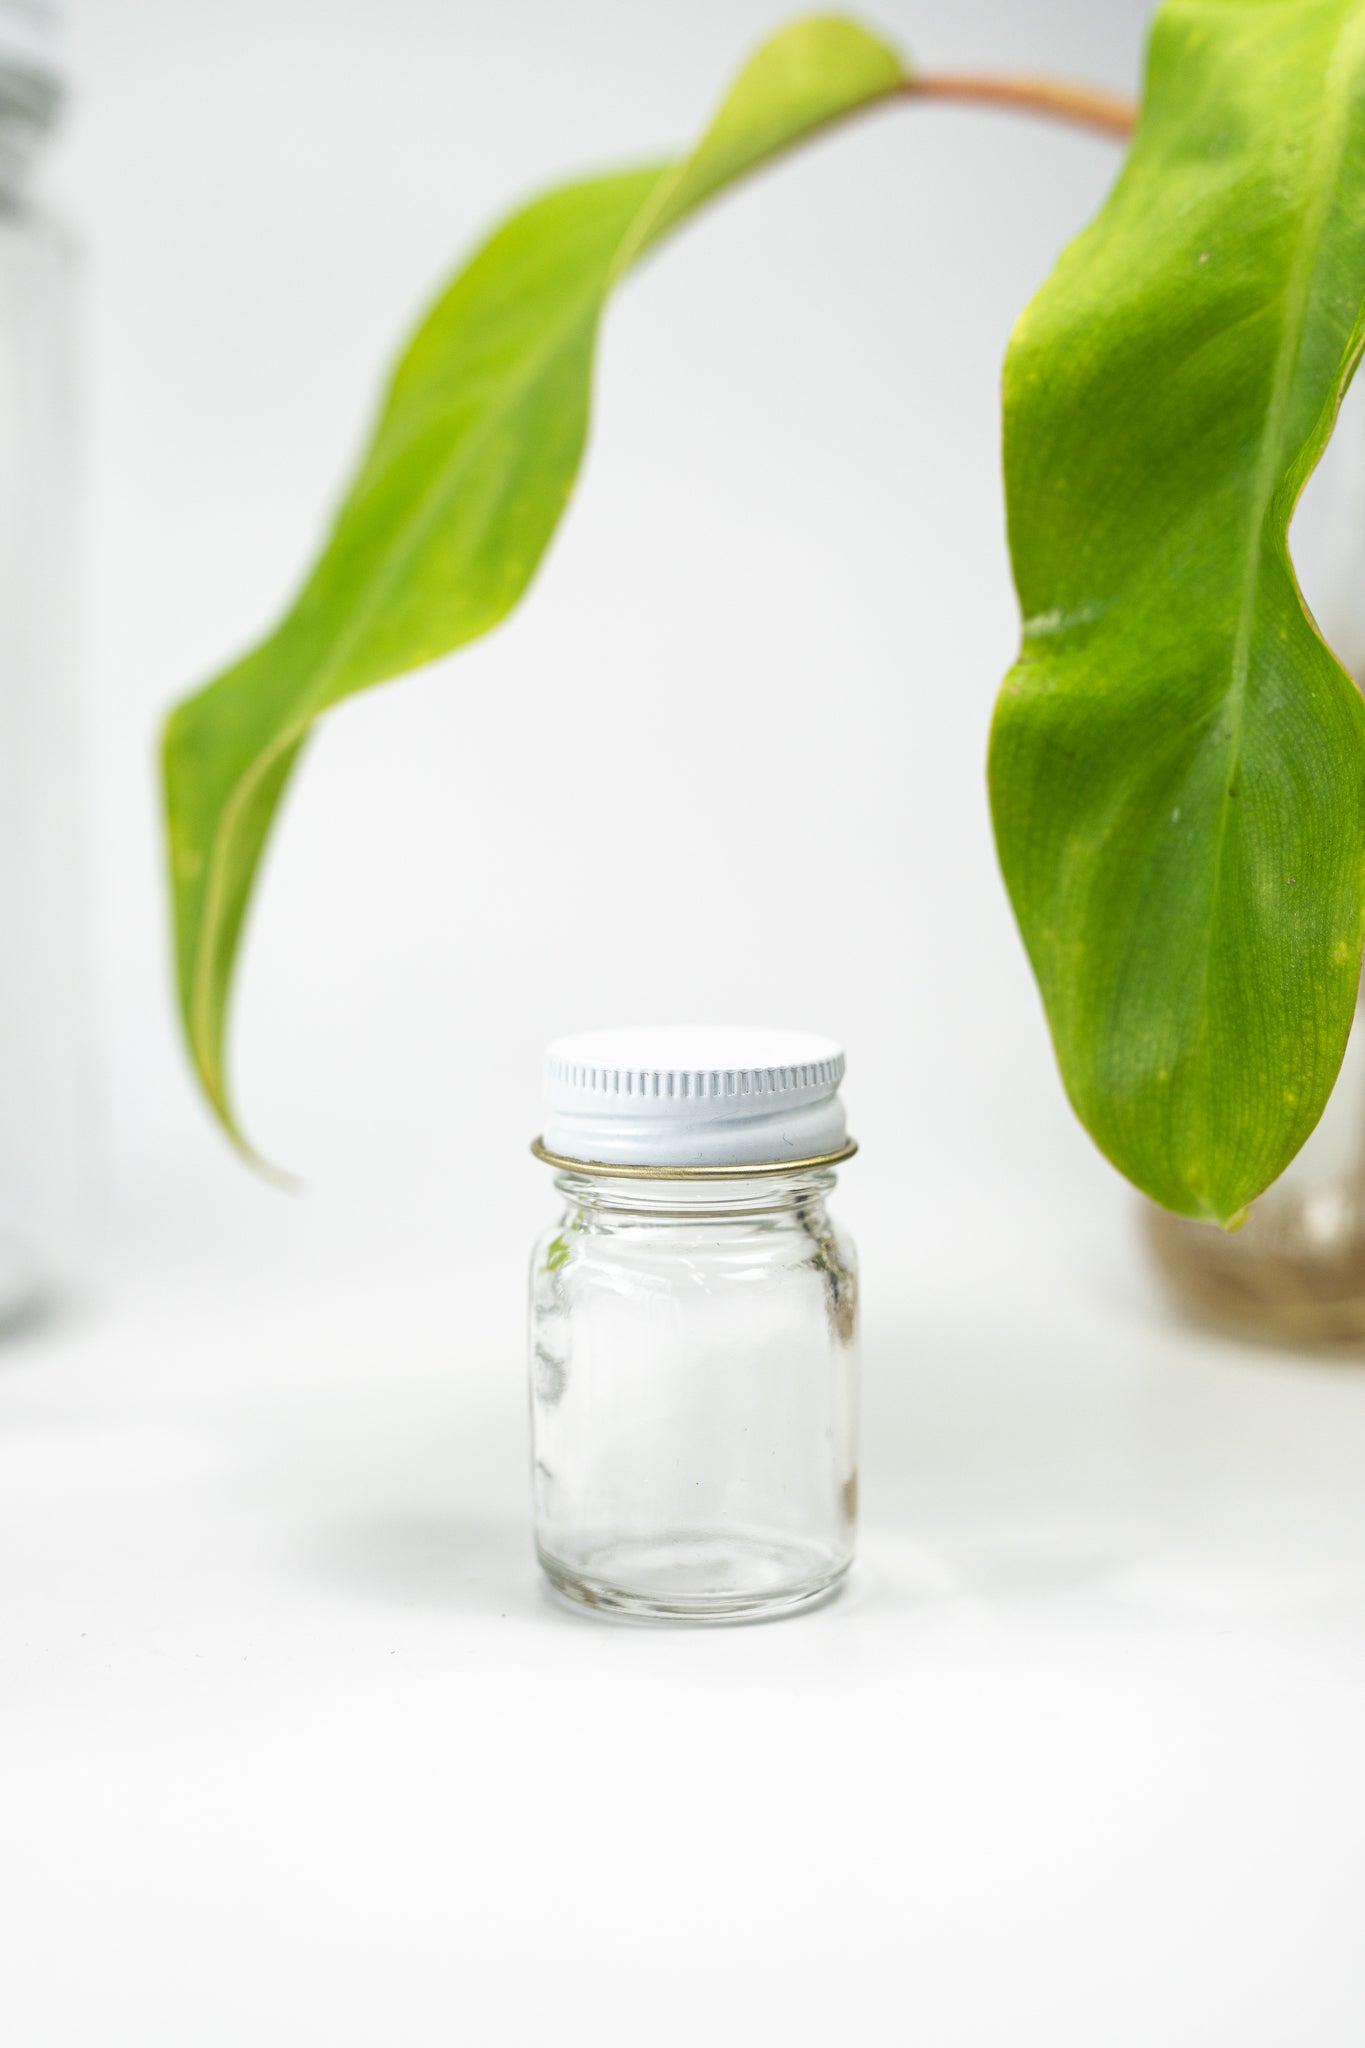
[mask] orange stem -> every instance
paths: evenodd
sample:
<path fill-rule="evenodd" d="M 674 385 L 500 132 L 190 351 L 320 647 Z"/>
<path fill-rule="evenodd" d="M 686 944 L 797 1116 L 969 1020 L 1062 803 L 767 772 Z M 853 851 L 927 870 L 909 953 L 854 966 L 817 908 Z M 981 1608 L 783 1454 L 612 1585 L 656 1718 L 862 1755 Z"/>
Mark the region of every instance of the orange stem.
<path fill-rule="evenodd" d="M 1134 126 L 1137 110 L 1133 102 L 1123 96 L 1083 84 L 1041 76 L 941 73 L 912 76 L 899 90 L 906 96 L 972 101 L 1016 108 L 1027 112 L 1068 120 L 1111 135 L 1126 137 Z"/>

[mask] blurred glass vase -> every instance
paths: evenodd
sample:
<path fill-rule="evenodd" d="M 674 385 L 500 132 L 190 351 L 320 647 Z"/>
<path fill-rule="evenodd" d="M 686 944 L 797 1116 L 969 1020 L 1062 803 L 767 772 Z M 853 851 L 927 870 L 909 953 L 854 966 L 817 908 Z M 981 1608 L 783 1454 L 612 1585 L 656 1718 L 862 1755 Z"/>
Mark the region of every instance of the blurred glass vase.
<path fill-rule="evenodd" d="M 1254 1203 L 1246 1224 L 1232 1233 L 1149 1207 L 1145 1232 L 1159 1269 L 1176 1298 L 1199 1317 L 1245 1335 L 1286 1342 L 1345 1343 L 1365 1341 L 1365 1025 L 1359 1004 L 1337 1085 L 1316 1129 L 1285 1173 Z M 1290 547 L 1304 597 L 1327 642 L 1358 682 L 1365 682 L 1365 385 L 1357 384 L 1346 400 L 1332 441 L 1297 510 Z"/>
<path fill-rule="evenodd" d="M 32 173 L 58 107 L 57 20 L 42 0 L 0 0 L 0 963 L 0 1326 L 28 1308 L 65 1267 L 65 1249 L 79 1184 L 81 1000 L 78 933 L 83 896 L 79 866 L 79 775 L 72 630 L 72 447 L 71 356 L 73 263 L 67 238 L 31 200 Z"/>

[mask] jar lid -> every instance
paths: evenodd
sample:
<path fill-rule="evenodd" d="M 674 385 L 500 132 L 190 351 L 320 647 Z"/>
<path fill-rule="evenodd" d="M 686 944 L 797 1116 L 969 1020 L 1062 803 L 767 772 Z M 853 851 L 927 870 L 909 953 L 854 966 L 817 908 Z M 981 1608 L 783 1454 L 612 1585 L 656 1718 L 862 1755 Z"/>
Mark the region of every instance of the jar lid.
<path fill-rule="evenodd" d="M 593 1031 L 555 1040 L 546 1050 L 544 1072 L 545 1127 L 537 1150 L 552 1161 L 701 1171 L 751 1165 L 771 1168 L 846 1155 L 850 1148 L 838 1089 L 846 1067 L 842 1048 L 831 1039 L 792 1031 L 720 1027 L 668 1027 Z"/>

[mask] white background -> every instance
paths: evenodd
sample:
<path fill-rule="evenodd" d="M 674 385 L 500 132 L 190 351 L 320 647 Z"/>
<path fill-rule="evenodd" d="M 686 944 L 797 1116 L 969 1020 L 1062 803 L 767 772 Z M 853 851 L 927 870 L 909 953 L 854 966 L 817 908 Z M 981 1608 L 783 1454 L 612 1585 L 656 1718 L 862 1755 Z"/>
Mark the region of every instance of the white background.
<path fill-rule="evenodd" d="M 247 1129 L 308 1188 L 289 1198 L 252 1179 L 213 1132 L 186 1078 L 171 1013 L 153 759 L 160 712 L 269 623 L 301 571 L 363 434 L 382 364 L 452 261 L 508 205 L 562 174 L 666 151 L 692 134 L 733 66 L 784 10 L 750 1 L 85 0 L 73 19 L 74 102 L 49 185 L 86 242 L 89 782 L 104 1114 L 103 1245 L 82 1299 L 0 1360 L 0 1869 L 7 2038 L 28 2044 L 737 2043 L 1342 2044 L 1363 2036 L 1365 1387 L 1353 1373 L 1184 1331 L 1144 1272 L 1133 1201 L 1069 1117 L 993 861 L 982 770 L 989 707 L 1016 640 L 998 481 L 998 370 L 1012 318 L 1107 188 L 1114 145 L 992 113 L 906 106 L 858 123 L 717 207 L 629 284 L 608 319 L 584 485 L 525 607 L 487 644 L 344 710 L 313 750 L 289 805 L 250 938 L 234 1039 Z M 543 1040 L 597 1022 L 733 1018 L 834 1032 L 848 1045 L 850 1118 L 865 1147 L 839 1198 L 864 1251 L 867 1369 L 864 1560 L 844 1601 L 781 1627 L 704 1635 L 607 1629 L 551 1607 L 530 1566 L 523 1473 L 521 1258 L 552 1196 L 528 1155 Z M 876 16 L 930 67 L 1060 70 L 1133 89 L 1146 10 L 1128 0 L 883 0 Z"/>

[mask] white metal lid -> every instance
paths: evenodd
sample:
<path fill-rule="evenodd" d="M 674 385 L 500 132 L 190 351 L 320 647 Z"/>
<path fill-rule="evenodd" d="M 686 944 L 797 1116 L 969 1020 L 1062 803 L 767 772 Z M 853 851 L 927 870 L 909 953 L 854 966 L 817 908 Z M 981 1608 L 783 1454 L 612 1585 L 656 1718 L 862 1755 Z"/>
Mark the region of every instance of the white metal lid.
<path fill-rule="evenodd" d="M 62 8 L 52 0 L 0 0 L 0 71 L 15 71 L 46 81 L 54 87 L 60 84 L 63 71 L 63 31 Z"/>
<path fill-rule="evenodd" d="M 824 1158 L 842 1151 L 847 1142 L 844 1110 L 837 1093 L 846 1066 L 842 1049 L 831 1039 L 792 1031 L 721 1027 L 666 1027 L 593 1031 L 559 1039 L 546 1048 L 544 1071 L 545 1124 L 541 1142 L 545 1153 L 576 1162 L 699 1169 Z"/>

